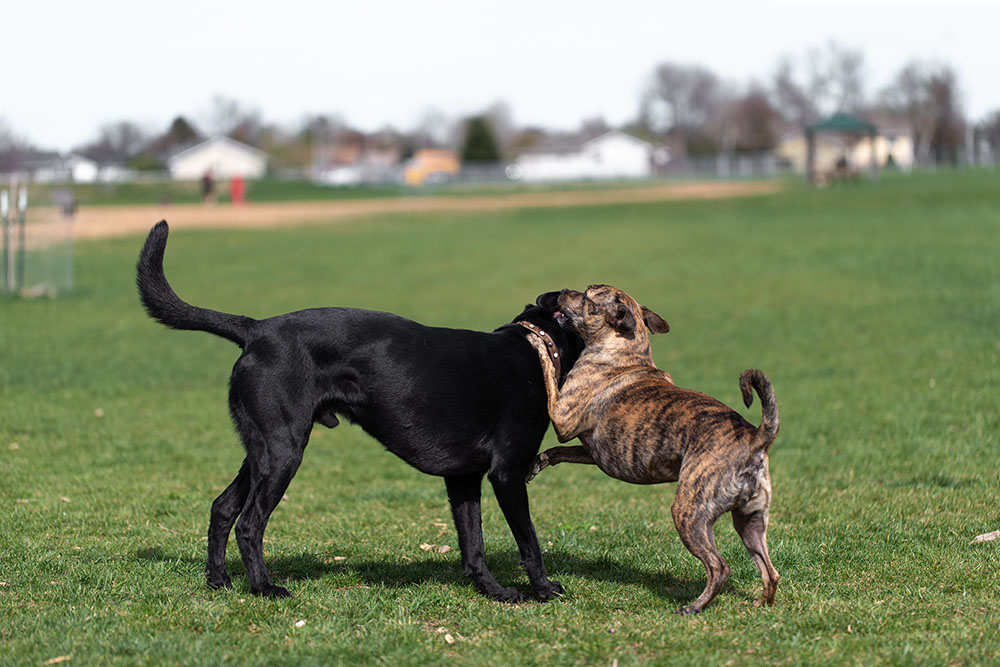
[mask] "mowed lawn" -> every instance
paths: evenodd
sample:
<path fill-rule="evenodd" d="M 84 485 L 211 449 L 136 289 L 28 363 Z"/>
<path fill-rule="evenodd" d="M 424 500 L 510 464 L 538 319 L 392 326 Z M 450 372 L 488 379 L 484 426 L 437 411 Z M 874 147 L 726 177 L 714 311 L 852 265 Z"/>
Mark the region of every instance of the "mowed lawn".
<path fill-rule="evenodd" d="M 1000 528 L 1000 174 L 968 172 L 884 178 L 882 184 L 809 191 L 795 185 L 779 195 L 734 200 L 396 217 L 268 231 L 181 231 L 170 236 L 165 269 L 179 295 L 195 304 L 260 317 L 323 304 L 389 310 L 428 324 L 489 330 L 510 320 L 541 291 L 605 282 L 624 289 L 669 321 L 673 331 L 653 340 L 655 359 L 679 384 L 713 394 L 758 423 L 759 408 L 742 409 L 737 379 L 744 368 L 761 367 L 775 384 L 783 427 L 770 453 L 774 493 L 768 542 L 781 579 L 774 608 L 752 609 L 761 581 L 726 516 L 716 526 L 717 543 L 733 570 L 724 591 L 701 616 L 679 618 L 673 611 L 701 593 L 706 573 L 675 535 L 669 510 L 674 486 L 633 486 L 606 477 L 596 468 L 566 465 L 545 471 L 528 488 L 549 574 L 568 590 L 560 600 L 511 606 L 484 600 L 464 580 L 443 484 L 408 467 L 356 427 L 316 428 L 299 473 L 270 521 L 264 550 L 274 576 L 295 593 L 289 601 L 250 597 L 234 540 L 229 543 L 233 591 L 207 590 L 203 576 L 209 506 L 238 470 L 243 454 L 226 412 L 227 379 L 239 348 L 206 333 L 169 331 L 146 317 L 136 299 L 133 269 L 141 237 L 77 244 L 77 291 L 54 300 L 0 300 L 0 663 L 28 665 L 68 657 L 66 664 L 357 664 L 547 664 L 960 663 L 1000 662 L 1000 541 L 972 543 L 974 537 Z M 514 543 L 488 486 L 483 490 L 487 557 L 500 582 L 529 589 Z M 453 547 L 447 553 L 421 550 L 421 544 Z"/>

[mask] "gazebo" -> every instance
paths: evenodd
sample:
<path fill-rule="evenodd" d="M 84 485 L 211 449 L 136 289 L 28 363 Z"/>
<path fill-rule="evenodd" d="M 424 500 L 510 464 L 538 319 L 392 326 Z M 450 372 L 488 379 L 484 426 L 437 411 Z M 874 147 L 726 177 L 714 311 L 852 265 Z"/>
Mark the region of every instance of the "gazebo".
<path fill-rule="evenodd" d="M 871 159 L 869 166 L 869 172 L 873 181 L 878 177 L 874 146 L 875 137 L 878 133 L 878 128 L 867 120 L 845 112 L 838 112 L 828 118 L 806 126 L 805 131 L 807 143 L 806 177 L 810 184 L 816 184 L 815 161 L 815 155 L 816 135 L 822 133 L 860 135 L 867 136 L 872 143 Z"/>

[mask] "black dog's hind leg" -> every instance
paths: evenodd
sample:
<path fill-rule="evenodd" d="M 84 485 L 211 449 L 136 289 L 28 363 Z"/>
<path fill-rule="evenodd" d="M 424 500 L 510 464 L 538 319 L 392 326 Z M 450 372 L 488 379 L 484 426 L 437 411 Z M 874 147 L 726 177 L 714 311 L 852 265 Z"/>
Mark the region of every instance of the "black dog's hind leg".
<path fill-rule="evenodd" d="M 225 554 L 230 531 L 245 503 L 250 489 L 250 474 L 248 462 L 245 458 L 238 474 L 225 490 L 217 497 L 212 506 L 208 534 L 208 555 L 206 569 L 207 585 L 212 588 L 230 588 L 232 584 L 226 569 Z"/>
<path fill-rule="evenodd" d="M 476 590 L 486 597 L 507 602 L 521 602 L 527 597 L 515 588 L 503 587 L 497 582 L 486 564 L 481 521 L 481 487 L 483 475 L 481 473 L 464 476 L 445 477 L 446 488 L 457 532 L 462 563 L 463 573 L 471 579 Z"/>
<path fill-rule="evenodd" d="M 282 498 L 302 459 L 307 435 L 297 442 L 289 439 L 291 427 L 285 427 L 279 434 L 254 438 L 249 449 L 251 484 L 247 499 L 236 526 L 236 537 L 249 582 L 251 593 L 276 598 L 292 596 L 288 590 L 273 583 L 264 562 L 262 545 L 264 532 L 270 516 Z"/>
<path fill-rule="evenodd" d="M 562 585 L 548 578 L 544 565 L 540 548 L 534 528 L 531 521 L 524 473 L 522 468 L 518 473 L 493 471 L 490 475 L 490 480 L 498 501 L 519 548 L 522 565 L 525 569 L 537 597 L 544 602 L 564 592 Z"/>

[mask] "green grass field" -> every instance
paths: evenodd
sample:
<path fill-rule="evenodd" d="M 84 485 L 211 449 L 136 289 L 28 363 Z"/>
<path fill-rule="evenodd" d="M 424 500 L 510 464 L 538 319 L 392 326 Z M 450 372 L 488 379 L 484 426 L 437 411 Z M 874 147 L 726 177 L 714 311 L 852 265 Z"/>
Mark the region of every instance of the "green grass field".
<path fill-rule="evenodd" d="M 181 231 L 170 236 L 166 270 L 179 295 L 199 305 L 261 317 L 322 304 L 390 310 L 429 324 L 488 330 L 506 322 L 541 291 L 605 281 L 625 289 L 668 320 L 673 331 L 654 340 L 655 358 L 677 381 L 739 407 L 738 374 L 754 365 L 769 374 L 778 396 L 783 428 L 770 453 L 774 495 L 768 542 L 782 579 L 774 608 L 752 609 L 761 581 L 726 516 L 716 526 L 717 543 L 733 570 L 724 592 L 698 617 L 678 617 L 672 612 L 702 591 L 705 571 L 676 538 L 669 511 L 674 486 L 633 486 L 605 477 L 598 469 L 565 465 L 544 472 L 528 488 L 548 570 L 568 591 L 557 601 L 509 606 L 479 598 L 463 576 L 442 482 L 414 471 L 349 424 L 315 433 L 301 469 L 270 522 L 264 550 L 273 575 L 295 593 L 290 601 L 251 598 L 233 540 L 228 554 L 235 590 L 209 591 L 202 580 L 209 504 L 238 470 L 243 454 L 226 412 L 227 378 L 238 348 L 204 333 L 170 331 L 148 319 L 137 302 L 132 273 L 141 238 L 77 244 L 77 292 L 55 300 L 0 300 L 0 663 L 32 665 L 69 655 L 68 664 L 337 664 L 555 664 L 716 663 L 1000 664 L 1000 541 L 972 544 L 974 535 L 1000 529 L 1000 175 L 984 172 L 885 178 L 881 184 L 813 191 L 794 187 L 782 194 L 750 199 L 382 218 L 342 224 L 266 231 Z M 528 589 L 514 543 L 489 488 L 483 493 L 487 557 L 499 581 Z M 444 555 L 419 549 L 422 542 L 454 547 Z"/>

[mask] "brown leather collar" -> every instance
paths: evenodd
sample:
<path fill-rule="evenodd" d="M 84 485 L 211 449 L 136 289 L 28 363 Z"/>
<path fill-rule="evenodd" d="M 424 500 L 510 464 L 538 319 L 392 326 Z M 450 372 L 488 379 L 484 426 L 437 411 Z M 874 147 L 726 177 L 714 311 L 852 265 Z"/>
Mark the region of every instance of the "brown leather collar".
<path fill-rule="evenodd" d="M 558 350 L 550 334 L 539 327 L 529 322 L 523 321 L 518 321 L 517 323 L 540 338 L 545 343 L 548 354 L 554 365 L 557 381 L 561 379 L 561 363 Z"/>

